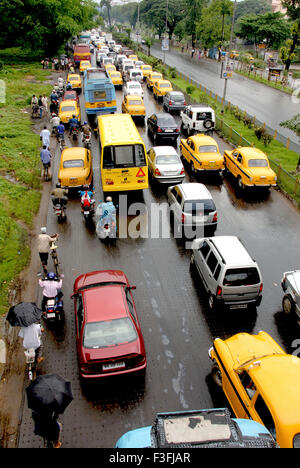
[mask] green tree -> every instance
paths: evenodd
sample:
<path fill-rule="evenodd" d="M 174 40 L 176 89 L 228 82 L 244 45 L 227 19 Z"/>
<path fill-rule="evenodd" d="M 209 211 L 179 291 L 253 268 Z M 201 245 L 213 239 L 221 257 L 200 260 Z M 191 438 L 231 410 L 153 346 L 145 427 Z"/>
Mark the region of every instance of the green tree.
<path fill-rule="evenodd" d="M 106 10 L 107 17 L 109 25 L 110 28 L 112 26 L 111 15 L 111 11 L 112 7 L 111 4 L 111 0 L 101 0 L 100 3 L 100 7 L 104 7 Z"/>
<path fill-rule="evenodd" d="M 292 61 L 295 56 L 295 52 L 299 41 L 300 31 L 300 4 L 299 0 L 283 0 L 282 2 L 283 6 L 287 9 L 287 14 L 290 19 L 294 22 L 291 29 L 291 33 L 292 37 L 290 41 L 286 44 L 286 48 L 281 50 L 281 54 L 286 60 L 284 61 L 286 70 L 289 70 Z"/>
<path fill-rule="evenodd" d="M 266 13 L 272 11 L 271 3 L 267 0 L 243 0 L 245 1 L 238 2 L 236 8 L 235 16 L 235 20 L 236 20 L 241 17 L 249 15 L 257 15 Z"/>
<path fill-rule="evenodd" d="M 229 16 L 232 11 L 232 2 L 229 0 L 212 0 L 212 2 L 206 7 L 202 9 L 202 13 L 200 19 L 197 24 L 197 35 L 200 39 L 204 47 L 209 47 L 216 46 L 221 47 L 225 42 L 229 40 L 230 36 L 231 25 L 229 20 Z"/>
<path fill-rule="evenodd" d="M 292 118 L 286 121 L 280 123 L 280 126 L 287 128 L 292 131 L 300 138 L 300 114 L 297 114 Z M 297 168 L 297 173 L 300 173 L 300 156 L 298 161 Z"/>

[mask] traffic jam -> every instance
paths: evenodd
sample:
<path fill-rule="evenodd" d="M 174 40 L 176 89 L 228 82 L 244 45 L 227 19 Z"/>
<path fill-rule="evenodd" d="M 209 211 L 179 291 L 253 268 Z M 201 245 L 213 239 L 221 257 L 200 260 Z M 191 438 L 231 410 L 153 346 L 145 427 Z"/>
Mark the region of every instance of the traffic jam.
<path fill-rule="evenodd" d="M 300 221 L 297 211 L 277 188 L 277 178 L 265 153 L 254 147 L 232 147 L 216 133 L 214 109 L 205 103 L 189 105 L 183 92 L 173 88 L 171 82 L 141 59 L 131 50 L 99 30 L 83 31 L 73 45 L 74 68 L 66 72 L 57 104 L 58 121 L 65 129 L 52 128 L 52 139 L 55 143 L 55 156 L 52 160 L 50 178 L 47 167 L 42 168 L 44 181 L 54 188 L 47 214 L 47 233 L 53 232 L 49 261 L 42 264 L 44 279 L 60 282 L 60 289 L 55 298 L 44 297 L 39 289 L 39 300 L 45 300 L 42 315 L 45 331 L 42 338 L 45 360 L 36 370 L 37 375 L 55 372 L 72 382 L 73 401 L 61 417 L 63 447 L 130 448 L 194 448 L 203 447 L 300 448 L 300 351 L 297 347 L 300 311 L 299 231 Z M 31 413 L 24 407 L 19 439 L 19 447 L 39 447 L 41 442 L 32 432 Z"/>

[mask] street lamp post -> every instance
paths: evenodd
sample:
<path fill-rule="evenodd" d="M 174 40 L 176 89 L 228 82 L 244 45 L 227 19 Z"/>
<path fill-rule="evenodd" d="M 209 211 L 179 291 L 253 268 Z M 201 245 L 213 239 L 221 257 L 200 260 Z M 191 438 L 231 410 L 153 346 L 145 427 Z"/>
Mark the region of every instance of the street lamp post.
<path fill-rule="evenodd" d="M 165 27 L 165 43 L 163 48 L 164 54 L 164 64 L 165 62 L 165 54 L 166 50 L 167 34 L 167 27 L 168 11 L 168 0 L 166 0 L 166 10 Z"/>
<path fill-rule="evenodd" d="M 224 63 L 226 62 L 222 61 L 221 70 L 221 78 L 225 79 L 224 86 L 222 102 L 222 106 L 221 113 L 223 114 L 224 112 L 226 96 L 227 91 L 228 77 L 224 76 L 223 77 Z M 237 3 L 237 0 L 235 0 L 233 12 L 231 30 L 229 48 L 229 52 L 230 52 L 232 45 L 234 29 L 235 19 L 235 15 Z"/>

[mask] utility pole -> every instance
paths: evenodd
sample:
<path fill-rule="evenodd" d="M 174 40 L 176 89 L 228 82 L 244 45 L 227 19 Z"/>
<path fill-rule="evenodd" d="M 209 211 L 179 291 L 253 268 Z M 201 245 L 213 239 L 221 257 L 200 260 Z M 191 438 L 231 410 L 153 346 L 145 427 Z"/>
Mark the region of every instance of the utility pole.
<path fill-rule="evenodd" d="M 166 0 L 166 11 L 165 28 L 165 42 L 163 46 L 164 56 L 164 64 L 165 62 L 165 54 L 166 50 L 169 50 L 169 44 L 167 44 L 167 28 L 168 12 L 168 1 L 170 0 Z"/>
<path fill-rule="evenodd" d="M 225 79 L 224 86 L 222 102 L 222 106 L 221 113 L 223 114 L 224 112 L 226 96 L 227 91 L 228 77 L 224 76 L 223 77 L 224 63 L 226 62 L 222 61 L 221 70 L 221 78 Z M 230 53 L 232 45 L 233 39 L 234 29 L 235 19 L 235 15 L 237 3 L 237 0 L 235 0 L 233 11 L 232 22 L 230 38 L 229 49 L 229 53 Z"/>

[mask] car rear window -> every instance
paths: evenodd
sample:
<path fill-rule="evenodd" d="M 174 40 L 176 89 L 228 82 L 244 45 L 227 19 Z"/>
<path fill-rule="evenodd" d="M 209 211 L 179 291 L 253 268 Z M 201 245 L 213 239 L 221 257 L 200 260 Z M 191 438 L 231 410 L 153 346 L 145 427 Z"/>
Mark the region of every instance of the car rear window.
<path fill-rule="evenodd" d="M 184 97 L 185 96 L 179 95 L 171 95 L 170 98 L 172 101 L 177 102 L 181 102 L 185 100 Z"/>
<path fill-rule="evenodd" d="M 268 161 L 263 159 L 252 159 L 248 161 L 248 167 L 268 167 Z"/>
<path fill-rule="evenodd" d="M 213 145 L 204 145 L 199 147 L 199 152 L 202 153 L 217 153 L 218 151 L 217 147 Z"/>
<path fill-rule="evenodd" d="M 158 85 L 162 88 L 169 88 L 170 86 L 171 85 L 167 83 L 163 83 Z"/>
<path fill-rule="evenodd" d="M 172 126 L 176 127 L 177 126 L 176 122 L 172 117 L 172 116 L 166 114 L 165 116 L 163 115 L 159 116 L 158 119 L 158 125 L 163 127 L 166 126 Z"/>
<path fill-rule="evenodd" d="M 84 167 L 84 161 L 80 159 L 75 159 L 77 160 L 68 160 L 63 162 L 63 167 L 66 168 Z"/>
<path fill-rule="evenodd" d="M 142 105 L 142 101 L 140 100 L 130 100 L 127 102 L 131 105 L 134 105 L 139 106 L 137 105 Z"/>
<path fill-rule="evenodd" d="M 194 215 L 199 215 L 208 214 L 212 212 L 216 211 L 216 207 L 212 199 L 206 199 L 204 200 L 190 200 L 185 202 L 183 210 L 185 214 L 186 213 Z"/>
<path fill-rule="evenodd" d="M 254 266 L 249 268 L 245 268 L 229 269 L 226 271 L 223 283 L 224 286 L 241 286 L 254 285 L 260 283 L 260 277 L 258 271 Z"/>
<path fill-rule="evenodd" d="M 212 113 L 210 112 L 198 112 L 196 118 L 196 120 L 200 121 L 208 119 L 212 119 Z"/>
<path fill-rule="evenodd" d="M 137 334 L 132 322 L 128 317 L 107 321 L 88 323 L 85 327 L 83 341 L 83 346 L 86 348 L 103 348 L 131 342 L 137 339 Z"/>
<path fill-rule="evenodd" d="M 174 154 L 169 154 L 171 155 L 163 155 L 157 156 L 156 160 L 156 164 L 173 164 L 180 163 L 180 159 L 179 159 L 178 155 Z"/>
<path fill-rule="evenodd" d="M 62 112 L 66 112 L 70 111 L 75 112 L 76 110 L 77 109 L 73 106 L 62 106 L 61 109 Z"/>

